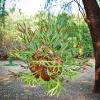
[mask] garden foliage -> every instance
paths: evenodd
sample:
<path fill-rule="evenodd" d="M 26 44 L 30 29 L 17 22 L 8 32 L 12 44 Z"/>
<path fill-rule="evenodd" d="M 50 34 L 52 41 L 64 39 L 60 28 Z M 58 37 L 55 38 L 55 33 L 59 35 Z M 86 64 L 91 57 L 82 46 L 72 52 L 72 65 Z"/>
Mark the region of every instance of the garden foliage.
<path fill-rule="evenodd" d="M 31 85 L 42 85 L 47 92 L 47 94 L 52 96 L 53 95 L 59 94 L 63 87 L 63 82 L 61 82 L 65 79 L 72 79 L 76 74 L 77 76 L 77 70 L 79 67 L 79 63 L 76 59 L 80 57 L 90 57 L 92 54 L 92 48 L 90 35 L 87 27 L 85 23 L 82 19 L 78 20 L 72 15 L 68 15 L 64 13 L 59 14 L 56 16 L 42 12 L 39 12 L 39 13 L 29 19 L 25 19 L 23 20 L 21 19 L 14 22 L 15 27 L 18 27 L 12 31 L 13 27 L 13 26 L 14 25 L 10 26 L 9 25 L 5 27 L 6 31 L 5 30 L 6 36 L 5 34 L 6 39 L 9 39 L 8 33 L 9 31 L 15 34 L 16 38 L 14 38 L 13 34 L 11 39 L 15 41 L 16 39 L 16 42 L 12 42 L 16 44 L 17 45 L 12 45 L 12 49 L 11 51 L 9 47 L 10 55 L 22 60 L 23 61 L 28 65 L 25 68 L 28 70 L 23 73 L 19 73 L 19 75 L 24 82 Z M 5 46 L 7 46 L 6 43 Z"/>

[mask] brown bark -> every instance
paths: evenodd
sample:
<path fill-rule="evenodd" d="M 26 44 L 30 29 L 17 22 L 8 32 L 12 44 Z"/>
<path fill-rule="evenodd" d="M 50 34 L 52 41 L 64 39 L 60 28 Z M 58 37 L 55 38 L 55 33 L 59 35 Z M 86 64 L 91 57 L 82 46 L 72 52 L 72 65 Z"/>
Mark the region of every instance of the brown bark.
<path fill-rule="evenodd" d="M 95 61 L 95 79 L 94 92 L 99 93 L 100 93 L 100 9 L 96 1 L 97 0 L 82 0 L 83 2 L 84 7 L 86 12 L 86 18 L 87 16 L 86 21 L 90 30 L 91 35 L 93 44 L 94 51 Z"/>

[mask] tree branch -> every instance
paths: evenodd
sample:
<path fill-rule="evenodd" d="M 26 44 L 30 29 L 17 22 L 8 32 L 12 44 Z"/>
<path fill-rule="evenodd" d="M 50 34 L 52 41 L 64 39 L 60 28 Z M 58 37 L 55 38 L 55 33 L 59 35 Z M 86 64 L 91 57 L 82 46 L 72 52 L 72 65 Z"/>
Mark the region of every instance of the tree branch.
<path fill-rule="evenodd" d="M 74 0 L 77 4 L 80 12 L 82 15 L 85 20 L 86 15 L 84 10 L 78 1 L 79 0 Z M 81 10 L 82 10 L 82 11 L 81 12 Z"/>

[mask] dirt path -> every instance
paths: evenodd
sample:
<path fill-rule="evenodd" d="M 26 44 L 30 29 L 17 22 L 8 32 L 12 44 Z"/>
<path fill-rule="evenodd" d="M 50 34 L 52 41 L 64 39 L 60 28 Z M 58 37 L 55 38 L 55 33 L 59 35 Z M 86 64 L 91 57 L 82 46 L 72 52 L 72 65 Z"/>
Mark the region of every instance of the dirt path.
<path fill-rule="evenodd" d="M 83 70 L 82 72 L 78 78 L 69 82 L 65 82 L 64 86 L 65 88 L 65 89 L 59 97 L 50 97 L 46 96 L 46 95 L 42 88 L 40 87 L 32 87 L 26 86 L 18 79 L 12 79 L 14 78 L 9 79 L 9 75 L 7 74 L 9 74 L 8 70 L 19 71 L 22 69 L 18 66 L 23 63 L 19 61 L 13 62 L 19 65 L 17 66 L 16 67 L 11 66 L 9 67 L 3 66 L 3 65 L 8 62 L 3 61 L 5 62 L 0 62 L 0 100 L 100 100 L 100 94 L 93 94 L 92 92 L 94 80 L 94 68 L 92 67 L 86 67 L 86 68 L 83 73 Z M 94 59 L 89 62 L 93 62 L 94 65 Z"/>

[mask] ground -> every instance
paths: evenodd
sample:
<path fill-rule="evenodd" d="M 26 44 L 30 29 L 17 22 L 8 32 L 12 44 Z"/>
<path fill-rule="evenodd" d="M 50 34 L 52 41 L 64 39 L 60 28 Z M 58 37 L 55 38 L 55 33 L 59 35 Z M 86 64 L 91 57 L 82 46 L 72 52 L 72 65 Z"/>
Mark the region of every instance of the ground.
<path fill-rule="evenodd" d="M 20 61 L 14 61 L 15 64 L 19 64 L 15 66 L 9 66 L 9 67 L 5 65 L 9 62 L 5 61 L 0 61 L 0 100 L 100 100 L 100 94 L 94 94 L 92 91 L 94 83 L 94 67 L 90 67 L 88 66 L 82 67 L 80 71 L 81 71 L 81 74 L 75 79 L 68 82 L 69 81 L 65 81 L 64 84 L 64 89 L 59 97 L 51 97 L 47 96 L 41 87 L 37 87 L 27 86 L 25 84 L 24 85 L 20 79 L 14 77 L 13 79 L 13 77 L 11 78 L 9 74 L 10 72 L 8 71 L 14 71 L 14 72 L 22 70 L 21 66 L 19 65 L 24 63 Z M 92 63 L 94 66 L 94 61 L 95 60 L 91 59 L 90 58 L 89 63 Z"/>

